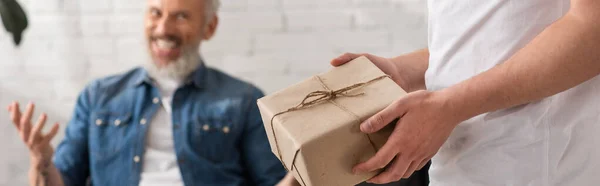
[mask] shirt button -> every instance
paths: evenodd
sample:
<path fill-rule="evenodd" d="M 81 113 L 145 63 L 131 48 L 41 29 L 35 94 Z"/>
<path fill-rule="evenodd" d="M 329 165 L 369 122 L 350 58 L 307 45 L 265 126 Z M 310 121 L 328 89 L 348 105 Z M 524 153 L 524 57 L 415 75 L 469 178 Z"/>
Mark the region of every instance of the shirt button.
<path fill-rule="evenodd" d="M 121 124 L 121 120 L 117 119 L 117 121 L 116 119 L 114 123 L 117 127 L 118 126 Z"/>
<path fill-rule="evenodd" d="M 152 100 L 154 104 L 158 104 L 159 102 L 159 98 L 155 97 L 156 98 L 152 98 L 154 99 Z"/>
<path fill-rule="evenodd" d="M 205 132 L 206 131 L 210 130 L 210 126 L 208 124 L 204 124 L 202 128 Z"/>
<path fill-rule="evenodd" d="M 223 133 L 224 133 L 226 134 L 230 132 L 230 128 L 227 126 L 226 126 L 222 128 Z"/>
<path fill-rule="evenodd" d="M 138 163 L 140 160 L 139 156 L 136 156 L 133 158 L 134 162 Z"/>
<path fill-rule="evenodd" d="M 97 119 L 95 122 L 95 124 L 99 126 L 102 125 L 103 121 L 101 119 Z"/>
<path fill-rule="evenodd" d="M 147 121 L 145 120 L 147 119 L 141 119 L 140 122 L 141 125 L 145 125 Z"/>
<path fill-rule="evenodd" d="M 178 160 L 178 161 L 180 164 L 185 162 L 183 158 L 179 159 Z"/>
<path fill-rule="evenodd" d="M 176 129 L 180 128 L 179 127 L 179 124 L 175 123 L 174 125 L 173 123 L 173 128 Z"/>

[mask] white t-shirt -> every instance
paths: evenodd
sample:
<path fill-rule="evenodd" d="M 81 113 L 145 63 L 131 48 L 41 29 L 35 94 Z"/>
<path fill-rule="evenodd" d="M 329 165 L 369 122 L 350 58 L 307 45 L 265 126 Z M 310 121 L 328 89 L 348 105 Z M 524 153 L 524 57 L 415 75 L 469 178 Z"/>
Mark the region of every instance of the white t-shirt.
<path fill-rule="evenodd" d="M 149 123 L 146 138 L 146 149 L 144 154 L 142 171 L 141 176 L 140 186 L 184 186 L 180 171 L 178 166 L 177 159 L 174 149 L 174 143 L 172 133 L 171 106 L 172 98 L 181 81 L 171 79 L 157 78 L 155 82 L 161 93 L 161 108 L 158 109 L 153 118 Z"/>
<path fill-rule="evenodd" d="M 559 186 L 568 185 L 579 186 L 600 184 L 600 107 L 600 77 L 596 77 L 571 89 L 542 100 L 508 109 L 480 115 L 462 123 L 457 127 L 432 161 L 431 176 L 431 185 L 472 185 Z M 429 68 L 426 74 L 426 84 L 429 90 L 438 90 L 451 86 L 502 63 L 529 42 L 549 25 L 561 17 L 568 11 L 570 4 L 568 0 L 429 0 L 429 43 L 430 57 Z"/>

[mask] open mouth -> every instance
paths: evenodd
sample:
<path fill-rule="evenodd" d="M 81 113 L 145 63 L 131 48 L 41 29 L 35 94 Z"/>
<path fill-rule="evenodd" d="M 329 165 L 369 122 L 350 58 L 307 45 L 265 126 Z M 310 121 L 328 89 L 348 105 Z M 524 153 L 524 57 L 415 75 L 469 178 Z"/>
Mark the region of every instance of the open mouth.
<path fill-rule="evenodd" d="M 180 42 L 173 38 L 153 38 L 151 42 L 151 48 L 156 57 L 167 60 L 174 60 L 178 58 L 181 52 L 181 42 Z"/>

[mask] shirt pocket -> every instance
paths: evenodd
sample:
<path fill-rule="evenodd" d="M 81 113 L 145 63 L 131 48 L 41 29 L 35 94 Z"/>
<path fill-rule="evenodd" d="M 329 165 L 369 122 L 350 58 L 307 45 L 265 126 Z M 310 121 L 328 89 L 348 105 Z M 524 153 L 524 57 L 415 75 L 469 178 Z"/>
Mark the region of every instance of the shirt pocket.
<path fill-rule="evenodd" d="M 236 147 L 234 137 L 234 135 L 238 129 L 233 126 L 231 120 L 210 118 L 211 119 L 198 118 L 193 124 L 192 148 L 198 153 L 198 155 L 215 163 L 219 163 L 229 159 L 238 154 L 234 150 Z"/>
<path fill-rule="evenodd" d="M 117 154 L 122 150 L 126 141 L 126 131 L 131 121 L 131 113 L 102 112 L 97 112 L 92 115 L 92 123 L 90 129 L 90 134 L 89 138 L 90 142 L 90 152 L 94 159 L 100 161 L 108 159 L 115 156 Z"/>

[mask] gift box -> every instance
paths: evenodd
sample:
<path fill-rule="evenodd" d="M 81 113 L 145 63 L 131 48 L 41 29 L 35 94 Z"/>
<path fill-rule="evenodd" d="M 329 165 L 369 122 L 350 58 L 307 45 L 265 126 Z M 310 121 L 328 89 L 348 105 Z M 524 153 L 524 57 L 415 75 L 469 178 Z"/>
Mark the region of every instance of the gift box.
<path fill-rule="evenodd" d="M 352 167 L 373 157 L 376 152 L 386 141 L 393 129 L 393 124 L 373 134 L 366 134 L 361 132 L 359 126 L 361 122 L 385 108 L 395 100 L 407 94 L 393 80 L 363 56 L 327 72 L 310 78 L 287 88 L 261 98 L 257 101 L 273 153 L 277 156 L 287 170 L 292 172 L 297 181 L 304 186 L 346 186 L 358 184 L 376 175 L 378 171 L 356 175 L 352 173 Z"/>

